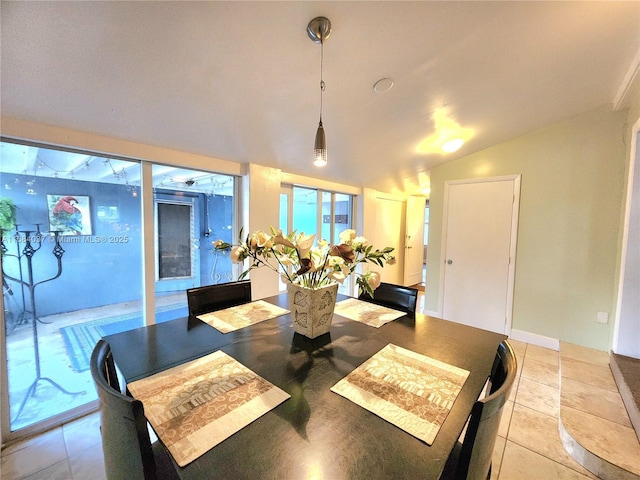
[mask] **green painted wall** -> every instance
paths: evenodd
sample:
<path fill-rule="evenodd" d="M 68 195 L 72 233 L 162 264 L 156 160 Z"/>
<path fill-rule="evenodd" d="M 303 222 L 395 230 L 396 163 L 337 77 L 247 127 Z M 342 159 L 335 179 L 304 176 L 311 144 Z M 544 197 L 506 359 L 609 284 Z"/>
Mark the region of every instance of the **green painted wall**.
<path fill-rule="evenodd" d="M 610 106 L 605 106 L 537 131 L 437 167 L 431 171 L 430 222 L 427 273 L 426 309 L 435 312 L 439 310 L 440 266 L 444 181 L 449 180 L 517 174 L 522 175 L 512 328 L 605 351 L 610 348 L 613 326 L 619 230 L 628 151 L 623 139 L 626 127 L 627 111 L 613 112 Z M 596 323 L 598 311 L 609 312 L 609 324 Z"/>

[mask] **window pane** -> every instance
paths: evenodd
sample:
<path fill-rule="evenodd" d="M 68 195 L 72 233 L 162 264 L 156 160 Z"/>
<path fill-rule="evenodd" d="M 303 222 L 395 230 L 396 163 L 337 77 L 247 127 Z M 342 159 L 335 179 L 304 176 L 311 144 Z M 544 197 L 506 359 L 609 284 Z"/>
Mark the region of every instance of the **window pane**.
<path fill-rule="evenodd" d="M 288 210 L 289 196 L 286 194 L 280 194 L 280 208 L 279 212 L 280 214 L 279 223 L 279 227 L 286 236 L 289 232 L 288 223 Z"/>
<path fill-rule="evenodd" d="M 162 165 L 152 165 L 154 191 L 156 240 L 156 322 L 167 321 L 187 315 L 186 289 L 207 285 L 234 281 L 234 271 L 228 254 L 215 250 L 212 243 L 219 239 L 233 244 L 238 240 L 233 238 L 235 177 Z"/>
<path fill-rule="evenodd" d="M 317 233 L 317 223 L 318 219 L 317 190 L 299 187 L 293 187 L 293 229 L 299 233 L 312 234 Z"/>
<path fill-rule="evenodd" d="M 14 202 L 17 226 L 5 222 L 6 207 L 0 210 L 0 226 L 3 230 L 3 287 L 6 327 L 5 343 L 7 356 L 11 431 L 16 431 L 96 400 L 95 388 L 88 369 L 88 361 L 96 341 L 101 337 L 143 325 L 143 275 L 140 179 L 141 165 L 137 162 L 2 142 L 1 147 L 0 187 L 2 203 Z M 215 251 L 212 244 L 217 238 L 232 243 L 235 206 L 235 177 L 155 165 L 152 169 L 154 198 L 156 260 L 155 273 L 155 322 L 161 322 L 187 316 L 185 288 L 234 280 L 229 256 Z"/>
<path fill-rule="evenodd" d="M 352 228 L 352 196 L 344 194 L 335 194 L 334 231 L 333 243 L 340 243 L 339 238 L 340 235 L 344 230 Z M 347 278 L 339 288 L 339 293 L 350 295 L 354 284 L 353 275 Z"/>
<path fill-rule="evenodd" d="M 97 399 L 87 362 L 97 339 L 112 332 L 117 325 L 140 324 L 140 307 L 142 298 L 141 197 L 135 181 L 140 178 L 140 164 L 134 162 L 2 142 L 1 149 L 0 184 L 2 188 L 2 201 L 5 206 L 11 201 L 16 207 L 15 225 L 3 215 L 3 284 L 6 330 L 5 340 L 8 370 L 8 392 L 10 407 L 10 430 L 15 431 Z"/>
<path fill-rule="evenodd" d="M 317 232 L 320 239 L 325 239 L 334 244 L 339 243 L 339 236 L 341 232 L 352 227 L 352 212 L 353 196 L 322 191 L 321 196 L 322 202 L 319 206 L 317 202 L 318 196 L 317 190 L 293 186 L 293 216 L 292 223 L 296 231 L 312 234 Z M 350 276 L 339 288 L 339 293 L 351 295 L 353 282 Z M 321 226 L 321 232 L 317 231 L 318 222 Z M 283 213 L 283 208 L 281 204 L 281 216 Z"/>
<path fill-rule="evenodd" d="M 333 241 L 331 233 L 332 229 L 332 194 L 329 192 L 322 192 L 322 213 L 321 211 L 322 220 L 321 224 L 322 226 L 322 230 L 320 236 L 321 239 L 325 239 L 330 242 Z"/>
<path fill-rule="evenodd" d="M 344 194 L 335 194 L 335 229 L 334 242 L 339 242 L 339 236 L 344 230 L 353 228 L 352 225 L 352 196 Z"/>

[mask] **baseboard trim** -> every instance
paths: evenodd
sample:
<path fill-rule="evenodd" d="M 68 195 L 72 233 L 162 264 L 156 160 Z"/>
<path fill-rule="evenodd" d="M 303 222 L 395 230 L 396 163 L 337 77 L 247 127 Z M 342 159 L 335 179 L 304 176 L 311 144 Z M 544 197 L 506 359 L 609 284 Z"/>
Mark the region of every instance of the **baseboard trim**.
<path fill-rule="evenodd" d="M 513 339 L 537 346 L 554 350 L 559 352 L 559 340 L 557 339 L 515 329 L 512 329 L 509 337 Z"/>

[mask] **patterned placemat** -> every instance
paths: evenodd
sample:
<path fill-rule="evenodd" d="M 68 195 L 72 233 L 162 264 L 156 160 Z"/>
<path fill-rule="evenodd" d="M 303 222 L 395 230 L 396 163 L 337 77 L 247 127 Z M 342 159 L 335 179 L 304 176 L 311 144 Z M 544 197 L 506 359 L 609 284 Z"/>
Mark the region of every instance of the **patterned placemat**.
<path fill-rule="evenodd" d="M 341 395 L 431 445 L 455 401 L 464 383 L 469 375 L 468 371 L 394 345 L 390 343 L 332 387 L 332 391 Z"/>
<path fill-rule="evenodd" d="M 133 397 L 142 401 L 146 417 L 179 466 L 185 466 L 227 438 L 289 398 L 288 394 L 256 374 L 222 351 L 217 351 L 204 357 L 128 384 L 128 388 Z"/>
<path fill-rule="evenodd" d="M 212 326 L 223 333 L 227 333 L 267 320 L 289 313 L 289 310 L 285 309 L 262 300 L 251 302 L 197 316 L 197 318 Z"/>
<path fill-rule="evenodd" d="M 389 322 L 405 315 L 406 313 L 369 302 L 363 301 L 354 298 L 350 298 L 336 303 L 334 313 L 339 315 L 377 328 Z"/>

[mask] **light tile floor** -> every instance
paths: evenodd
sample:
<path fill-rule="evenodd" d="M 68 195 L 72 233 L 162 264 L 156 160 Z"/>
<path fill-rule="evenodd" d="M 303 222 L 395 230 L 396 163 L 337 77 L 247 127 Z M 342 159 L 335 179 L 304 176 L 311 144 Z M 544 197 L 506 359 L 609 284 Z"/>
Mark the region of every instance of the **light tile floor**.
<path fill-rule="evenodd" d="M 581 463 L 602 478 L 619 480 L 626 479 L 640 480 L 640 443 L 632 425 L 610 369 L 609 354 L 561 342 L 560 353 L 560 434 L 566 449 L 571 452 L 573 458 L 579 458 Z"/>
<path fill-rule="evenodd" d="M 606 353 L 596 352 L 594 365 L 594 351 L 564 344 L 559 352 L 511 340 L 519 363 L 517 380 L 505 409 L 494 453 L 492 480 L 518 480 L 589 479 L 598 478 L 585 469 L 567 453 L 560 438 L 558 416 L 566 410 L 578 418 L 563 419 L 565 428 L 577 432 L 574 436 L 594 442 L 589 447 L 598 450 L 611 444 L 612 427 L 617 434 L 628 422 L 617 403 L 615 386 L 610 384 L 605 359 Z M 2 452 L 0 476 L 5 480 L 100 480 L 105 478 L 99 428 L 99 416 L 92 414 L 36 437 L 11 445 Z M 635 444 L 625 445 L 616 443 L 615 461 L 626 462 L 628 468 L 639 468 L 640 457 L 638 443 L 636 438 Z M 595 425 L 597 432 L 587 430 L 590 425 Z M 559 378 L 562 378 L 563 391 L 561 396 Z M 609 429 L 601 430 L 605 424 Z M 589 418 L 585 424 L 584 415 Z"/>

